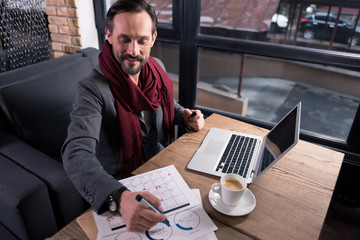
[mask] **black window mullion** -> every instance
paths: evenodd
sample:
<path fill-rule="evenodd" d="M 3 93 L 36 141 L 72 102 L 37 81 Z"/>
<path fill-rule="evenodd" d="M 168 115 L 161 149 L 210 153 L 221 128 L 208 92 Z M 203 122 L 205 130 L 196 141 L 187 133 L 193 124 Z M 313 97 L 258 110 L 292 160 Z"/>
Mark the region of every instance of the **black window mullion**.
<path fill-rule="evenodd" d="M 173 5 L 172 14 L 172 24 L 164 23 L 159 23 L 158 28 L 158 36 L 157 40 L 160 41 L 171 42 L 175 42 L 179 43 L 181 38 L 182 15 L 183 5 L 183 0 L 173 0 L 172 5 Z"/>
<path fill-rule="evenodd" d="M 195 44 L 195 37 L 199 34 L 200 24 L 201 2 L 200 0 L 184 0 L 183 19 L 182 32 L 182 36 L 180 44 L 180 55 L 179 78 L 179 103 L 185 107 L 194 108 L 196 101 L 197 76 L 198 56 L 198 48 Z"/>
<path fill-rule="evenodd" d="M 360 106 L 359 104 L 357 111 L 356 115 L 355 115 L 351 129 L 347 139 L 347 142 L 349 146 L 350 150 L 350 152 L 354 152 L 360 154 L 360 113 Z"/>
<path fill-rule="evenodd" d="M 106 20 L 105 0 L 101 1 L 94 0 L 93 3 L 95 15 L 95 23 L 98 34 L 99 48 L 101 51 L 102 47 L 102 46 L 105 40 L 105 18 Z"/>

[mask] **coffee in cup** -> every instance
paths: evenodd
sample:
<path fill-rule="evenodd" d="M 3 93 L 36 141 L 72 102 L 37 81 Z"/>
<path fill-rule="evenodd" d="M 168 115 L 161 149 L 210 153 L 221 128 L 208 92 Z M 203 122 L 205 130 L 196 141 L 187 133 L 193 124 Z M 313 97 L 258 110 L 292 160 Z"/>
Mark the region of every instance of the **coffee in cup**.
<path fill-rule="evenodd" d="M 244 187 L 243 186 L 240 181 L 234 178 L 230 178 L 226 180 L 225 180 L 223 184 L 225 187 L 231 190 L 240 190 Z"/>
<path fill-rule="evenodd" d="M 212 191 L 216 193 L 220 194 L 222 200 L 226 205 L 231 206 L 236 206 L 240 200 L 244 192 L 247 187 L 247 184 L 246 179 L 239 175 L 235 174 L 227 174 L 223 176 L 222 176 L 220 180 L 220 183 L 214 183 L 212 186 Z"/>

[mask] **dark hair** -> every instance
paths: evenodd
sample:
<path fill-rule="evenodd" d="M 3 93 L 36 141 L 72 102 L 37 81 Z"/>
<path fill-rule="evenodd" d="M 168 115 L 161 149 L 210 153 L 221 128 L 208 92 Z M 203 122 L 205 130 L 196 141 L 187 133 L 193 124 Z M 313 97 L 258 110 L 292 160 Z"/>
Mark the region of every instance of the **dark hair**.
<path fill-rule="evenodd" d="M 152 32 L 153 35 L 157 29 L 158 23 L 157 17 L 154 8 L 144 0 L 117 0 L 110 8 L 107 13 L 106 20 L 106 26 L 112 34 L 113 30 L 113 26 L 114 26 L 113 22 L 115 15 L 121 13 L 126 12 L 135 13 L 139 13 L 144 10 L 148 13 L 153 23 Z"/>

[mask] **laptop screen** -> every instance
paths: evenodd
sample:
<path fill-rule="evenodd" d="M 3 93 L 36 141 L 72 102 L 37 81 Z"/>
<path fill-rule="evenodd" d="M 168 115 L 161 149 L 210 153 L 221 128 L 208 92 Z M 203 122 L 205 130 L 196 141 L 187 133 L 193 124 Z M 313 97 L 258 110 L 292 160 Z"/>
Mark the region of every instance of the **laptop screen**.
<path fill-rule="evenodd" d="M 297 126 L 300 122 L 300 113 L 301 103 L 300 103 L 295 107 L 269 132 L 265 139 L 264 149 L 262 157 L 260 163 L 259 170 L 257 176 L 261 174 L 264 170 L 271 166 L 274 161 L 280 158 L 293 146 L 298 142 L 299 132 Z"/>

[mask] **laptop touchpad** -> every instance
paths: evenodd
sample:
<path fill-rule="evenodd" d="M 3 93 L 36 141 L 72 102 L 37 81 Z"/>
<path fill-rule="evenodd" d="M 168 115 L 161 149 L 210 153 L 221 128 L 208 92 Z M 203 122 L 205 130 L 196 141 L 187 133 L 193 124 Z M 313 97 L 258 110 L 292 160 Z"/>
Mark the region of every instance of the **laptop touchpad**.
<path fill-rule="evenodd" d="M 224 142 L 218 141 L 211 139 L 210 139 L 206 145 L 206 147 L 204 149 L 203 153 L 219 156 L 222 152 L 223 150 Z"/>

